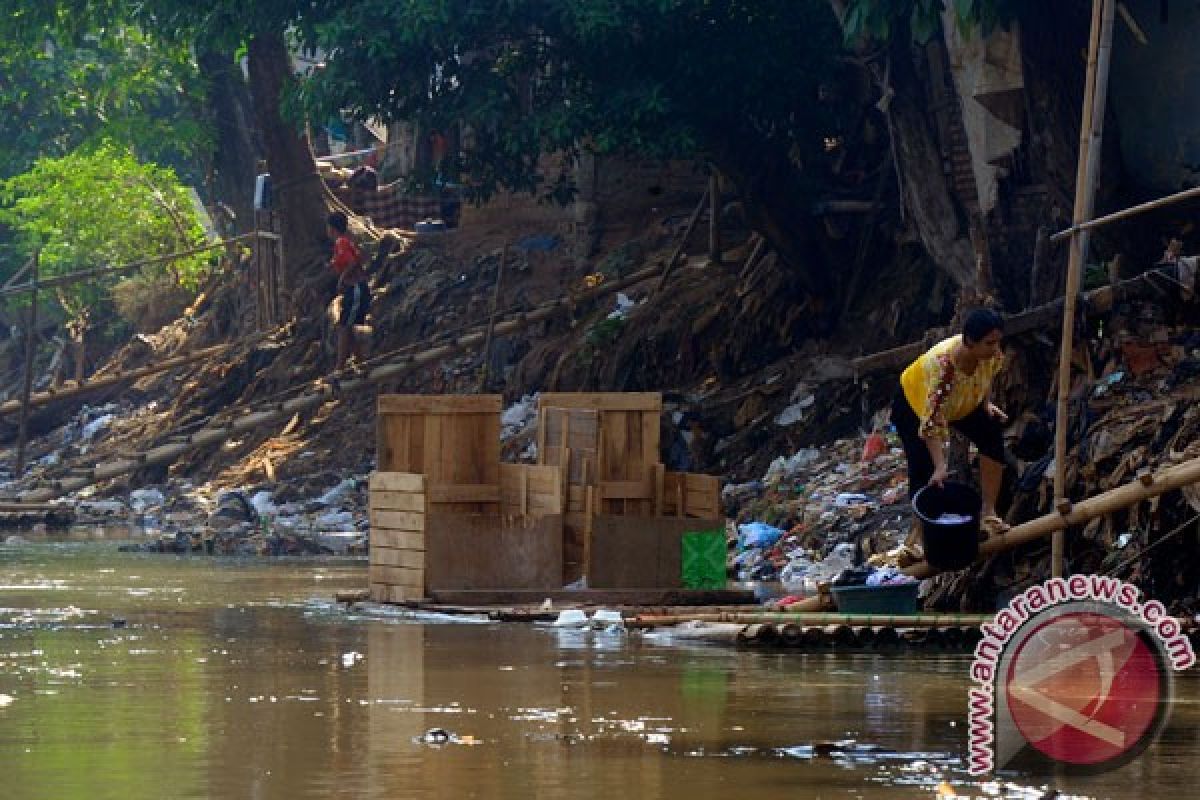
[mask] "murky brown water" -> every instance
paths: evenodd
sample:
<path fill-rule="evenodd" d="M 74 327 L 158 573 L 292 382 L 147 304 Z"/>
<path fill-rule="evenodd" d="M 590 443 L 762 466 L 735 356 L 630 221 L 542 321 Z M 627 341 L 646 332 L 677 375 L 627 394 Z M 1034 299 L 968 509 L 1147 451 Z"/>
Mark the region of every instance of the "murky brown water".
<path fill-rule="evenodd" d="M 334 590 L 362 586 L 366 565 L 346 562 L 244 562 L 119 554 L 111 542 L 0 544 L 0 696 L 0 774 L 0 797 L 10 800 L 81 798 L 375 798 L 680 797 L 696 800 L 744 798 L 929 798 L 944 778 L 964 796 L 1039 797 L 1042 792 L 972 783 L 964 772 L 966 657 L 775 655 L 696 646 L 680 647 L 645 639 L 508 624 L 470 624 L 347 615 L 327 603 Z M 1145 757 L 1116 774 L 1058 782 L 1063 790 L 1094 797 L 1192 798 L 1200 756 L 1197 674 L 1177 681 L 1179 698 L 1168 734 Z M 455 733 L 460 743 L 427 745 L 420 736 L 433 727 Z M 1047 778 L 1015 775 L 1012 783 L 1027 787 L 1046 784 Z M 832 755 L 814 743 L 847 739 Z"/>

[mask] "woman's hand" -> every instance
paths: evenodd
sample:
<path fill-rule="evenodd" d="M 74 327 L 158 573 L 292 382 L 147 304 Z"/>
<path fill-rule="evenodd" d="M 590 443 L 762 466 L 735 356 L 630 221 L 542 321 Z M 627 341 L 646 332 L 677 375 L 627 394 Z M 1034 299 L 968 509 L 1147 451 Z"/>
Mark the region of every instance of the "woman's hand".
<path fill-rule="evenodd" d="M 987 414 L 1002 423 L 1006 423 L 1008 420 L 1008 415 L 993 403 L 989 402 L 987 404 Z"/>
<path fill-rule="evenodd" d="M 948 469 L 945 463 L 937 465 L 929 481 L 929 485 L 935 486 L 939 488 L 944 488 L 944 482 L 948 476 Z"/>

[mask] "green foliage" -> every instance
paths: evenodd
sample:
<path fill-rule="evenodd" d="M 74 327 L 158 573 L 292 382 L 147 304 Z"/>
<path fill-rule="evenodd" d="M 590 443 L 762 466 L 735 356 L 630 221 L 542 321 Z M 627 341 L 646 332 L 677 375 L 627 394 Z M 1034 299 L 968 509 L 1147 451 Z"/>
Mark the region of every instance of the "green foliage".
<path fill-rule="evenodd" d="M 651 158 L 709 158 L 724 164 L 743 159 L 770 164 L 772 154 L 789 154 L 800 178 L 818 180 L 825 136 L 836 134 L 834 109 L 818 100 L 820 87 L 838 82 L 841 40 L 836 21 L 826 0 L 406 0 L 352 0 L 338 4 L 313 25 L 314 39 L 328 52 L 326 63 L 291 97 L 292 114 L 326 118 L 343 110 L 358 118 L 418 121 L 426 131 L 465 126 L 459 170 L 469 195 L 484 199 L 499 187 L 570 197 L 566 178 L 539 173 L 539 156 L 554 152 L 576 154 L 581 146 L 601 154 L 618 152 Z"/>
<path fill-rule="evenodd" d="M 585 343 L 598 350 L 604 349 L 616 342 L 624 328 L 625 319 L 619 316 L 604 319 L 591 326 L 585 337 Z"/>
<path fill-rule="evenodd" d="M 39 249 L 39 273 L 43 278 L 96 267 L 119 265 L 193 248 L 203 241 L 203 233 L 190 198 L 172 169 L 139 162 L 128 150 L 109 141 L 93 147 L 78 150 L 60 158 L 39 158 L 30 170 L 0 183 L 0 223 L 12 229 L 23 262 L 35 249 Z M 169 276 L 173 285 L 194 289 L 208 266 L 208 257 L 203 253 L 144 268 L 148 274 Z M 110 277 L 70 286 L 63 293 L 63 302 L 73 310 L 107 301 L 110 289 L 119 278 Z"/>
<path fill-rule="evenodd" d="M 1014 9 L 1012 0 L 920 0 L 848 0 L 842 24 L 847 41 L 870 40 L 885 41 L 907 29 L 915 41 L 925 43 L 941 28 L 943 12 L 949 8 L 957 25 L 964 31 L 978 28 L 985 35 L 994 28 L 1011 20 Z"/>
<path fill-rule="evenodd" d="M 114 4 L 92 3 L 96 17 L 68 4 L 34 4 L 0 21 L 0 179 L 24 171 L 38 156 L 61 156 L 75 149 L 108 140 L 119 142 L 145 159 L 182 166 L 194 164 L 210 150 L 212 137 L 202 121 L 202 88 L 188 46 L 151 36 L 129 22 L 128 15 Z"/>

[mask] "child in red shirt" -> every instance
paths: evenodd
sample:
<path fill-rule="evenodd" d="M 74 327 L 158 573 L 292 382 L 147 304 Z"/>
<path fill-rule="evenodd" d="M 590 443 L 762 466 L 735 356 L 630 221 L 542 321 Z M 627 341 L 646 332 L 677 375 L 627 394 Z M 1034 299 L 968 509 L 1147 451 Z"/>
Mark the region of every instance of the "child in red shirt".
<path fill-rule="evenodd" d="M 337 368 L 341 370 L 352 353 L 360 362 L 365 357 L 362 348 L 355 334 L 354 326 L 364 324 L 370 304 L 370 292 L 360 250 L 348 234 L 348 221 L 344 212 L 334 211 L 327 216 L 328 233 L 335 240 L 330 266 L 338 276 L 337 290 L 342 299 L 337 324 Z"/>

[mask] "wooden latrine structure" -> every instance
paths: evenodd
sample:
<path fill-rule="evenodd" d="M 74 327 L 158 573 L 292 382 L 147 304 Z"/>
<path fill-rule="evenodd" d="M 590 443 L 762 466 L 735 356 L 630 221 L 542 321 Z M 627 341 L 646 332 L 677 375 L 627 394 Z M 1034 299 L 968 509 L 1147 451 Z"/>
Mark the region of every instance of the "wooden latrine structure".
<path fill-rule="evenodd" d="M 561 468 L 565 487 L 564 544 L 567 577 L 570 581 L 587 574 L 591 583 L 607 583 L 608 551 L 614 531 L 630 528 L 609 518 L 618 517 L 716 520 L 719 516 L 719 479 L 706 475 L 667 472 L 659 457 L 662 402 L 660 393 L 548 393 L 540 395 L 538 418 L 538 463 Z M 695 522 L 661 523 L 664 534 L 678 525 L 695 530 Z M 597 521 L 602 532 L 597 536 Z"/>
<path fill-rule="evenodd" d="M 394 602 L 437 597 L 440 592 L 556 590 L 584 575 L 591 589 L 680 589 L 682 533 L 721 527 L 716 477 L 667 472 L 659 459 L 660 394 L 543 394 L 539 408 L 538 465 L 500 464 L 501 396 L 423 396 L 381 395 L 378 402 L 377 472 L 372 475 L 370 490 L 370 591 L 374 601 Z"/>

